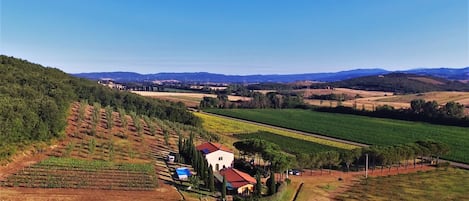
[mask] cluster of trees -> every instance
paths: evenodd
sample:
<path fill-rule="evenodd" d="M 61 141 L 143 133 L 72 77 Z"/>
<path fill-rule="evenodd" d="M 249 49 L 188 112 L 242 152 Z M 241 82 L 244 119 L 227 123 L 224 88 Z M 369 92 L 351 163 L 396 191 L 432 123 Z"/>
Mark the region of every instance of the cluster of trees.
<path fill-rule="evenodd" d="M 290 91 L 298 88 L 298 86 L 290 84 L 283 83 L 279 83 L 267 82 L 265 83 L 251 84 L 246 87 L 249 90 L 267 90 L 284 91 Z"/>
<path fill-rule="evenodd" d="M 211 165 L 209 166 L 207 161 L 201 152 L 197 150 L 194 144 L 194 135 L 195 134 L 191 133 L 189 139 L 182 139 L 183 137 L 179 134 L 178 147 L 180 156 L 176 158 L 180 160 L 187 162 L 192 165 L 192 166 L 197 173 L 197 177 L 195 179 L 203 181 L 206 188 L 213 192 L 215 191 L 214 180 L 214 176 L 213 169 Z"/>
<path fill-rule="evenodd" d="M 368 155 L 371 169 L 373 170 L 378 166 L 380 166 L 382 170 L 386 167 L 390 169 L 394 166 L 398 168 L 402 166 L 402 161 L 405 161 L 405 167 L 407 168 L 409 164 L 409 161 L 412 161 L 415 168 L 417 158 L 423 158 L 430 159 L 435 156 L 437 163 L 441 156 L 446 154 L 450 151 L 448 146 L 443 143 L 428 140 L 426 141 L 416 141 L 418 142 L 391 146 L 373 146 L 365 148 L 360 148 L 338 152 L 339 151 L 328 151 L 308 154 L 300 153 L 296 155 L 296 165 L 299 169 L 308 168 L 312 170 L 315 169 L 321 169 L 321 173 L 324 166 L 328 166 L 330 170 L 333 167 L 337 167 L 341 165 L 343 169 L 350 170 L 350 166 L 354 164 L 357 169 L 364 166 L 366 155 Z"/>
<path fill-rule="evenodd" d="M 340 94 L 337 94 L 332 93 L 328 94 L 318 95 L 314 94 L 309 97 L 311 99 L 329 100 L 343 101 L 350 100 L 352 100 L 354 98 L 360 98 L 361 96 L 357 94 L 355 97 L 351 97 L 344 93 Z"/>
<path fill-rule="evenodd" d="M 373 111 L 368 111 L 363 108 L 361 109 L 341 106 L 333 108 L 331 107 L 324 107 L 314 108 L 315 111 L 324 112 L 332 112 L 337 113 L 352 114 L 375 117 L 397 119 L 411 121 L 420 121 L 437 124 L 469 127 L 469 116 L 465 116 L 464 111 L 464 105 L 454 102 L 449 102 L 442 106 L 441 106 L 435 101 L 426 101 L 422 99 L 416 99 L 411 101 L 411 107 L 407 109 L 395 109 L 394 107 L 387 105 L 379 106 L 375 107 Z"/>
<path fill-rule="evenodd" d="M 17 150 L 34 142 L 43 142 L 55 138 L 63 136 L 69 107 L 72 102 L 80 100 L 86 100 L 91 103 L 95 102 L 115 108 L 122 108 L 136 113 L 197 126 L 201 124 L 201 120 L 186 110 L 185 106 L 181 103 L 174 103 L 142 97 L 128 92 L 122 92 L 105 87 L 88 80 L 73 77 L 57 69 L 49 68 L 11 57 L 0 55 L 0 161 L 10 158 Z"/>
<path fill-rule="evenodd" d="M 446 154 L 450 152 L 449 146 L 443 143 L 429 140 L 424 141 L 418 141 L 414 143 L 402 144 L 403 145 L 387 146 L 380 147 L 378 146 L 374 146 L 364 149 L 361 153 L 368 154 L 371 160 L 371 166 L 373 170 L 377 166 L 381 166 L 381 168 L 387 167 L 390 169 L 393 165 L 397 165 L 397 169 L 402 165 L 400 161 L 406 161 L 405 166 L 407 168 L 409 164 L 408 161 L 412 160 L 415 168 L 417 158 L 427 159 L 432 160 L 431 158 L 435 157 L 437 165 L 439 162 L 439 158 Z"/>
<path fill-rule="evenodd" d="M 410 112 L 422 116 L 429 118 L 441 117 L 444 118 L 462 118 L 465 116 L 464 113 L 464 105 L 454 102 L 455 101 L 448 102 L 443 106 L 440 107 L 437 101 L 426 101 L 422 99 L 416 99 L 411 101 L 411 105 Z"/>
<path fill-rule="evenodd" d="M 231 95 L 233 94 L 234 95 L 248 97 L 252 96 L 252 95 L 254 92 L 246 87 L 246 86 L 239 84 L 231 84 L 226 88 L 225 93 Z"/>
<path fill-rule="evenodd" d="M 229 102 L 227 94 L 221 94 L 217 95 L 217 98 L 208 97 L 204 97 L 200 104 L 200 108 L 251 108 L 255 109 L 272 108 L 278 109 L 283 108 L 302 108 L 306 107 L 303 101 L 303 97 L 300 96 L 294 93 L 288 94 L 282 94 L 275 92 L 270 92 L 266 94 L 255 92 L 249 97 L 251 97 L 251 101 L 247 101 Z"/>
<path fill-rule="evenodd" d="M 247 139 L 236 142 L 233 144 L 240 152 L 244 156 L 254 156 L 258 158 L 258 160 L 262 159 L 269 164 L 270 173 L 270 177 L 267 179 L 266 184 L 269 190 L 268 192 L 270 196 L 271 195 L 277 192 L 277 182 L 275 178 L 275 172 L 279 172 L 281 173 L 285 171 L 292 165 L 292 161 L 294 161 L 294 158 L 282 152 L 279 146 L 273 143 L 264 140 L 258 139 Z M 260 177 L 259 171 L 256 172 L 256 178 Z M 260 192 L 256 192 L 255 194 L 260 195 Z"/>
<path fill-rule="evenodd" d="M 290 165 L 293 158 L 283 152 L 280 147 L 276 144 L 260 139 L 247 139 L 245 140 L 238 141 L 233 144 L 240 152 L 244 156 L 256 156 L 259 160 L 262 159 L 268 162 L 271 170 L 276 172 L 280 172 L 285 169 Z"/>

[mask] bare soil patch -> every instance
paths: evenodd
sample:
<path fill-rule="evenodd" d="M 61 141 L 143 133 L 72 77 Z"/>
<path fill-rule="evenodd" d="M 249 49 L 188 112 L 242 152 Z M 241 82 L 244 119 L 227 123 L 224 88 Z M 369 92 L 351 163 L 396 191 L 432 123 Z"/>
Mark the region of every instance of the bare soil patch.
<path fill-rule="evenodd" d="M 160 182 L 160 187 L 152 191 L 127 191 L 105 190 L 77 189 L 54 189 L 32 188 L 0 188 L 0 200 L 11 201 L 49 201 L 53 200 L 82 201 L 106 201 L 110 200 L 117 201 L 140 200 L 165 200 L 172 201 L 181 200 L 180 196 L 173 186 Z"/>

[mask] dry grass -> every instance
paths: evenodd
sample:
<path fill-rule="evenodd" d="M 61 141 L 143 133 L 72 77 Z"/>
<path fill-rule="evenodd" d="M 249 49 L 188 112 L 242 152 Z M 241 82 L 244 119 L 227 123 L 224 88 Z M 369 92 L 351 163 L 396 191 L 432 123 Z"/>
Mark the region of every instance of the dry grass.
<path fill-rule="evenodd" d="M 355 104 L 357 109 L 365 108 L 367 110 L 373 110 L 376 106 L 388 105 L 392 106 L 397 109 L 402 108 L 410 108 L 410 102 L 415 99 L 423 99 L 427 101 L 437 101 L 441 106 L 451 101 L 457 102 L 469 107 L 469 97 L 469 92 L 455 92 L 443 91 L 423 93 L 417 94 L 397 95 L 393 95 L 389 92 L 371 92 L 367 94 L 365 91 L 360 92 L 360 90 L 351 90 L 351 88 L 349 92 L 357 92 L 364 98 L 360 98 L 353 100 L 343 101 L 342 106 L 353 107 Z M 333 101 L 325 100 L 323 101 L 315 99 L 309 99 L 304 102 L 313 105 L 327 107 L 335 107 L 338 105 L 338 101 Z M 333 90 L 322 89 L 317 91 L 319 95 L 319 93 L 330 94 L 332 90 L 335 93 L 342 94 L 338 91 L 345 91 L 347 90 L 339 89 Z M 469 114 L 469 108 L 465 112 Z"/>
<path fill-rule="evenodd" d="M 303 187 L 300 191 L 297 198 L 298 201 L 323 201 L 336 200 L 335 198 L 342 195 L 355 184 L 364 178 L 364 171 L 356 172 L 348 172 L 334 171 L 324 170 L 322 174 L 319 170 L 315 170 L 312 172 L 306 169 L 302 176 L 290 176 L 292 182 L 304 183 Z M 392 177 L 399 174 L 403 175 L 415 173 L 420 171 L 423 174 L 434 169 L 424 165 L 423 167 L 411 168 L 406 169 L 402 168 L 398 171 L 395 167 L 389 171 L 387 170 L 383 172 L 379 171 L 369 172 L 369 178 L 389 178 L 388 175 Z M 340 182 L 338 178 L 342 179 Z"/>
<path fill-rule="evenodd" d="M 367 180 L 363 180 L 360 182 L 355 184 L 348 190 L 335 198 L 338 200 L 391 200 L 469 200 L 469 194 L 467 194 L 467 190 L 469 187 L 469 171 L 460 169 L 450 169 L 439 169 L 423 173 L 424 172 L 419 172 L 411 174 L 403 174 L 395 176 L 380 178 L 374 178 Z"/>
<path fill-rule="evenodd" d="M 332 89 L 307 89 L 297 90 L 295 91 L 304 93 L 304 97 L 308 97 L 312 95 L 318 95 L 339 94 L 345 94 L 350 97 L 354 97 L 357 95 L 359 95 L 366 98 L 369 97 L 382 97 L 386 95 L 391 95 L 394 93 L 393 92 L 373 91 L 358 90 L 345 88 L 336 88 Z"/>
<path fill-rule="evenodd" d="M 413 100 L 416 99 L 423 99 L 427 101 L 436 101 L 441 104 L 445 104 L 448 102 L 453 101 L 463 103 L 469 103 L 469 92 L 454 92 L 444 91 L 440 91 L 438 92 L 432 92 L 417 94 L 401 95 L 379 98 L 381 99 L 377 99 L 377 101 L 398 102 L 402 102 L 409 103 Z"/>

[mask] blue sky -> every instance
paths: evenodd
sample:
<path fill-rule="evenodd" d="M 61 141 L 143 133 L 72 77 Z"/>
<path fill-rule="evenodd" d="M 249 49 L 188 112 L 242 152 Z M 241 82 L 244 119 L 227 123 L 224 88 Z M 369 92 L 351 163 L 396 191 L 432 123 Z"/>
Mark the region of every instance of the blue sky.
<path fill-rule="evenodd" d="M 281 1 L 273 0 L 198 0 L 194 1 L 168 0 L 20 0 L 0 0 L 0 53 L 25 59 L 48 66 L 58 67 L 68 73 L 114 71 L 131 71 L 143 73 L 172 72 L 209 72 L 231 74 L 281 74 L 323 72 L 332 72 L 357 68 L 382 68 L 393 70 L 427 67 L 450 67 L 457 68 L 469 66 L 469 0 L 304 0 Z"/>

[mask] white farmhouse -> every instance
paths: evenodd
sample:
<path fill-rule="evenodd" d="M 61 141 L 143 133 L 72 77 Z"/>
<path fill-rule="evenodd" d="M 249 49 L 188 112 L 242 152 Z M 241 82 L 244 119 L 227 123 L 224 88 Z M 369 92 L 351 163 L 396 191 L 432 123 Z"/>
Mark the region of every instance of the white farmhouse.
<path fill-rule="evenodd" d="M 202 152 L 207 161 L 210 166 L 211 164 L 214 171 L 218 171 L 222 169 L 232 167 L 232 166 L 234 159 L 234 155 L 232 151 L 227 147 L 221 144 L 217 143 L 209 142 L 207 142 L 197 146 L 196 149 L 201 152 Z"/>

